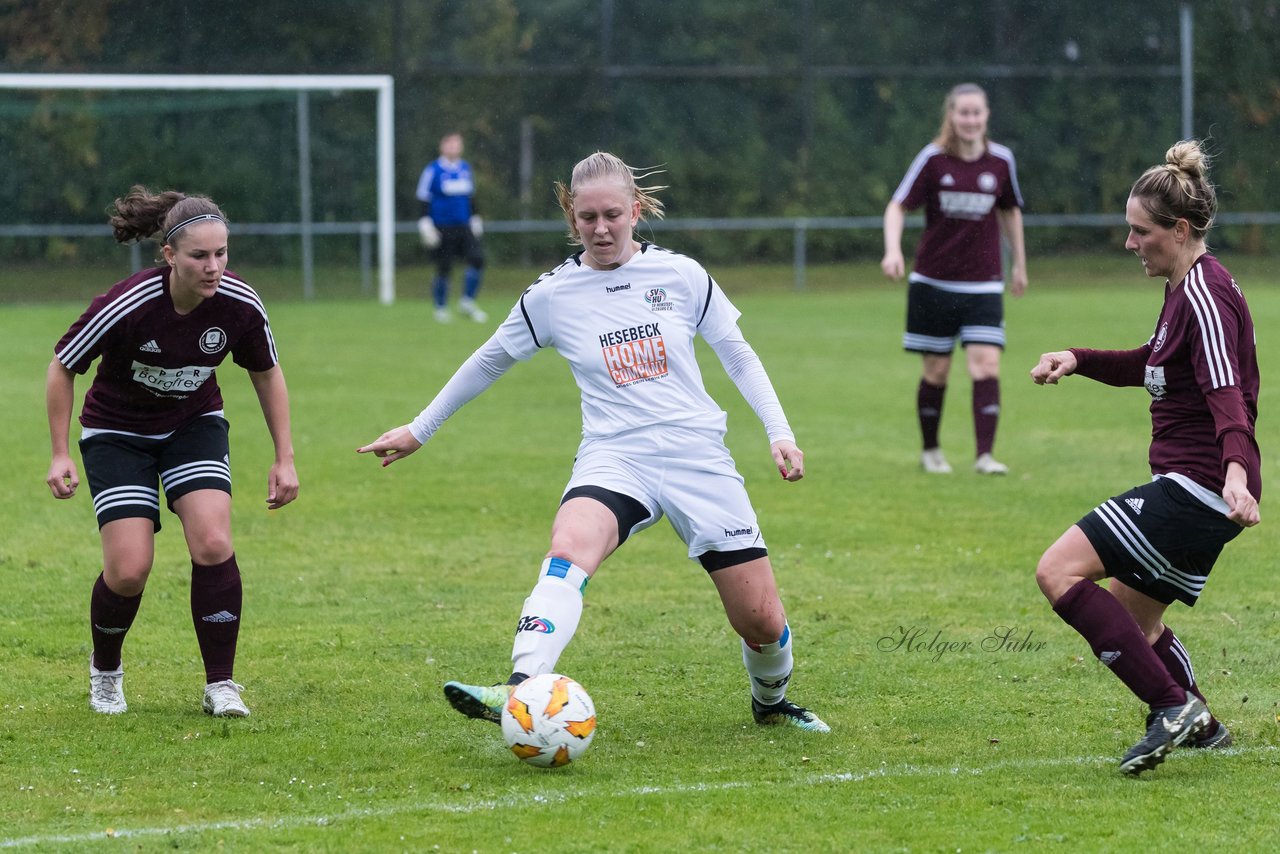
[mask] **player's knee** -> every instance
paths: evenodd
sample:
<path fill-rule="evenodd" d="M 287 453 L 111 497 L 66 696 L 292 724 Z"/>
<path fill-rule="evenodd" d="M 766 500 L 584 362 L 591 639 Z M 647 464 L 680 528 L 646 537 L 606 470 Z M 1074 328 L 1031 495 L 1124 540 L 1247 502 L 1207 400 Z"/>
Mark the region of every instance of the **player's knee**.
<path fill-rule="evenodd" d="M 151 569 L 151 565 L 133 562 L 117 563 L 104 566 L 104 580 L 108 588 L 114 593 L 120 596 L 127 597 L 137 596 L 143 592 Z"/>
<path fill-rule="evenodd" d="M 203 532 L 189 540 L 188 544 L 191 558 L 193 562 L 201 565 L 208 566 L 219 564 L 229 559 L 234 552 L 230 533 L 226 531 L 214 530 L 216 531 Z"/>
<path fill-rule="evenodd" d="M 1050 548 L 1041 557 L 1036 569 L 1035 578 L 1040 590 L 1052 604 L 1077 580 L 1072 574 L 1068 566 L 1054 554 L 1054 549 Z"/>
<path fill-rule="evenodd" d="M 731 623 L 736 633 L 744 640 L 751 644 L 760 645 L 775 643 L 780 640 L 786 630 L 786 620 L 780 608 L 773 610 L 731 616 Z"/>

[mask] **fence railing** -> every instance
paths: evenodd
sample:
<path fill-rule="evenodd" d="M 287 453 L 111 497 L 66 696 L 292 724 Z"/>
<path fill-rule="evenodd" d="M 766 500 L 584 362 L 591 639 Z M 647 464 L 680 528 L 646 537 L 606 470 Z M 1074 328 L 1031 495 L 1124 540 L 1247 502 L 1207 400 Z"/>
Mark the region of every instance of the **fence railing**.
<path fill-rule="evenodd" d="M 798 290 L 804 290 L 808 234 L 814 231 L 861 231 L 882 229 L 883 221 L 881 216 L 837 217 L 686 218 L 646 221 L 645 228 L 655 231 L 790 231 L 793 235 L 794 286 Z M 233 223 L 235 234 L 266 236 L 297 237 L 354 235 L 359 237 L 359 259 L 362 292 L 371 293 L 373 288 L 377 223 L 373 221 L 321 222 Z M 28 224 L 0 225 L 0 238 L 83 237 L 111 237 L 111 229 L 105 224 L 88 225 L 62 224 L 34 225 Z M 1027 214 L 1023 224 L 1028 228 L 1069 227 L 1122 227 L 1127 225 L 1122 214 Z M 564 232 L 565 222 L 558 220 L 502 220 L 485 222 L 486 234 L 535 234 Z M 1223 225 L 1280 225 L 1280 211 L 1221 213 L 1216 222 Z M 304 260 L 303 297 L 310 300 L 314 295 L 314 283 L 308 273 L 314 266 Z M 136 243 L 131 245 L 131 265 L 134 270 L 143 269 L 142 248 Z M 396 234 L 417 233 L 416 221 L 395 222 Z M 908 217 L 907 227 L 923 227 L 922 216 Z M 303 239 L 304 252 L 310 250 L 311 240 Z"/>

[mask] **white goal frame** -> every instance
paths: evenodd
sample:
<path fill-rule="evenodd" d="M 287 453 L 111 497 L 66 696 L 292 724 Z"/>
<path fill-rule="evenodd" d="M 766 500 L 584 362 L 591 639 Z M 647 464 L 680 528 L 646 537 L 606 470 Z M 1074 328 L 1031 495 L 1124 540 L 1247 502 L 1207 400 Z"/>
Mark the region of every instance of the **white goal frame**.
<path fill-rule="evenodd" d="M 395 299 L 394 143 L 394 81 L 390 75 L 220 75 L 53 73 L 0 73 L 0 89 L 55 90 L 254 90 L 325 91 L 363 90 L 377 92 L 376 144 L 377 178 L 377 225 L 380 302 L 389 306 Z"/>

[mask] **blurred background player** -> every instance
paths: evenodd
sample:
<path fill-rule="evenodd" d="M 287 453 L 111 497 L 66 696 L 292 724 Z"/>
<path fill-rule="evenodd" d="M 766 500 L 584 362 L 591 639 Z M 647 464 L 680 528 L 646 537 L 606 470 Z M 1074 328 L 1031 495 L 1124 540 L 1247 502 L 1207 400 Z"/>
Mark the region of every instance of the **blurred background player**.
<path fill-rule="evenodd" d="M 553 347 L 569 362 L 580 389 L 584 436 L 551 531 L 551 544 L 517 624 L 509 683 L 495 686 L 447 683 L 444 691 L 451 705 L 467 716 L 497 722 L 512 687 L 526 678 L 552 671 L 580 622 L 585 587 L 603 561 L 630 536 L 667 516 L 686 545 L 689 558 L 699 560 L 712 579 L 740 645 L 749 680 L 753 718 L 761 725 L 788 725 L 819 732 L 830 731 L 823 720 L 785 697 L 792 670 L 792 638 L 754 510 L 724 442 L 726 415 L 705 391 L 694 348 L 695 335 L 703 336 L 765 426 L 774 462 L 783 481 L 797 481 L 804 475 L 803 458 L 763 364 L 738 329 L 739 313 L 703 267 L 691 259 L 636 239 L 634 229 L 644 215 L 662 215 L 655 187 L 638 187 L 635 171 L 614 155 L 598 152 L 575 165 L 570 187 L 556 186 L 573 242 L 583 248 L 526 290 L 496 333 L 470 357 L 413 423 L 391 430 L 358 451 L 376 453 L 386 466 L 418 450 L 452 413 L 486 389 L 517 362 Z"/>
<path fill-rule="evenodd" d="M 917 410 L 923 445 L 921 464 L 926 473 L 950 473 L 952 469 L 941 451 L 938 434 L 955 339 L 965 348 L 972 385 L 972 408 L 976 441 L 975 471 L 982 474 L 1006 474 L 1009 468 L 992 456 L 1000 409 L 999 369 L 1004 337 L 1001 235 L 1011 248 L 1010 285 L 1013 296 L 1022 296 L 1028 284 L 1021 209 L 1023 205 L 1012 151 L 987 139 L 989 109 L 985 92 L 978 85 L 965 83 L 954 87 L 945 99 L 940 134 L 917 155 L 885 210 L 883 272 L 894 281 L 904 276 L 905 264 L 901 247 L 906 211 L 924 206 L 925 228 L 918 245 L 909 282 L 904 350 L 922 354 L 923 370 L 917 393 Z"/>
<path fill-rule="evenodd" d="M 1197 141 L 1181 141 L 1167 152 L 1165 162 L 1146 171 L 1132 187 L 1125 212 L 1130 231 L 1125 246 L 1138 256 L 1148 277 L 1165 279 L 1164 302 L 1149 341 L 1138 349 L 1118 351 L 1075 349 L 1044 354 L 1030 373 L 1036 384 L 1053 383 L 1074 373 L 1114 386 L 1145 386 L 1151 397 L 1152 440 L 1148 454 L 1153 480 L 1108 500 L 1071 527 L 1042 555 L 1035 578 L 1057 614 L 1087 640 L 1096 656 L 1150 708 L 1145 737 L 1122 757 L 1121 770 L 1136 775 L 1159 764 L 1173 746 L 1224 748 L 1233 742 L 1229 730 L 1212 716 L 1196 683 L 1189 654 L 1162 620 L 1166 609 L 1175 599 L 1193 607 L 1222 548 L 1246 527 L 1258 524 L 1261 489 L 1260 455 L 1255 436 L 1259 382 L 1253 322 L 1243 293 L 1228 271 L 1207 251 L 1206 237 L 1216 215 L 1216 192 L 1207 177 L 1208 160 Z M 1094 583 L 1109 576 L 1109 589 Z"/>
<path fill-rule="evenodd" d="M 448 306 L 449 277 L 455 260 L 465 261 L 463 294 L 458 304 L 459 312 L 477 322 L 484 322 L 488 317 L 476 304 L 475 299 L 480 287 L 484 258 L 480 239 L 483 233 L 483 222 L 475 203 L 475 186 L 471 165 L 462 158 L 464 145 L 462 135 L 453 131 L 440 139 L 440 157 L 424 168 L 415 194 L 422 204 L 419 231 L 424 246 L 435 255 L 436 273 L 432 287 L 435 320 L 447 323 L 451 318 Z"/>
<path fill-rule="evenodd" d="M 129 276 L 95 299 L 58 343 L 47 373 L 47 405 L 53 455 L 46 482 L 57 499 L 73 498 L 80 480 L 68 447 L 75 378 L 102 357 L 82 407 L 80 448 L 102 540 L 104 564 L 91 593 L 90 704 L 95 711 L 112 715 L 126 711 L 120 650 L 136 615 L 154 559 L 154 536 L 161 529 L 158 484 L 163 486 L 168 507 L 181 521 L 192 564 L 190 608 L 206 675 L 202 709 L 215 716 L 248 716 L 233 673 L 242 603 L 241 577 L 231 539 L 228 428 L 214 369 L 229 355 L 249 373 L 275 447 L 275 459 L 268 474 L 267 505 L 274 510 L 291 502 L 299 492 L 291 439 L 288 395 L 265 309 L 254 289 L 227 269 L 228 230 L 225 216 L 211 199 L 170 191 L 153 194 L 138 185 L 113 205 L 110 220 L 117 242 L 158 236 L 163 242 L 164 265 Z"/>

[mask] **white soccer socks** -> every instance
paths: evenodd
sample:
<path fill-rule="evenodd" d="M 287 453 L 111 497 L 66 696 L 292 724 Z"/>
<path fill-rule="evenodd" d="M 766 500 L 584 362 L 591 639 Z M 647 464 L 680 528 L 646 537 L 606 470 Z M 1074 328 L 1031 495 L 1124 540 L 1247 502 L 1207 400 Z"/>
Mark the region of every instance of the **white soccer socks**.
<path fill-rule="evenodd" d="M 554 557 L 544 560 L 535 586 L 525 601 L 517 627 L 512 654 L 513 671 L 531 676 L 553 671 L 558 660 L 577 630 L 583 607 L 583 592 L 590 578 L 586 571 L 565 559 Z"/>
<path fill-rule="evenodd" d="M 742 641 L 743 661 L 750 679 L 753 699 L 768 706 L 777 703 L 784 697 L 793 667 L 791 635 L 789 625 L 785 625 L 780 639 L 774 643 L 758 645 Z"/>

